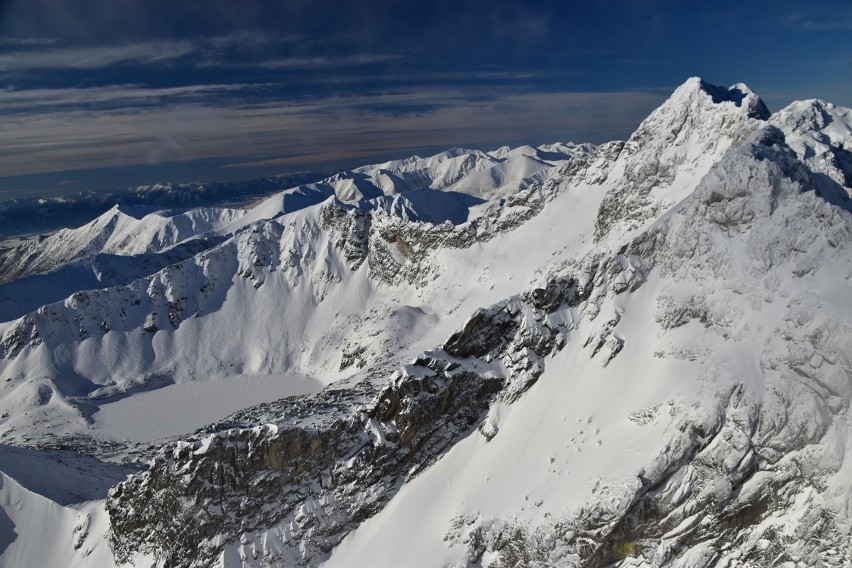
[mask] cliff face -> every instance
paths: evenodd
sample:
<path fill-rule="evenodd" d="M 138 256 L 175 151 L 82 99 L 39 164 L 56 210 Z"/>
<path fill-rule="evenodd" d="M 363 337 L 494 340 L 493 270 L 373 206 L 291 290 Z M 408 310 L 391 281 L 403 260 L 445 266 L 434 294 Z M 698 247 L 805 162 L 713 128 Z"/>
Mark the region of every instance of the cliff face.
<path fill-rule="evenodd" d="M 159 452 L 147 472 L 112 489 L 107 507 L 112 522 L 111 543 L 118 559 L 125 562 L 141 551 L 159 556 L 165 565 L 207 565 L 213 562 L 227 542 L 277 526 L 282 527 L 276 549 L 265 561 L 291 565 L 310 564 L 332 549 L 346 533 L 379 510 L 404 482 L 437 458 L 477 423 L 503 379 L 478 375 L 447 359 L 425 358 L 414 362 L 366 405 L 362 399 L 340 400 L 333 391 L 313 400 L 282 403 L 277 410 L 282 423 L 246 428 L 233 428 L 189 442 L 180 442 Z"/>

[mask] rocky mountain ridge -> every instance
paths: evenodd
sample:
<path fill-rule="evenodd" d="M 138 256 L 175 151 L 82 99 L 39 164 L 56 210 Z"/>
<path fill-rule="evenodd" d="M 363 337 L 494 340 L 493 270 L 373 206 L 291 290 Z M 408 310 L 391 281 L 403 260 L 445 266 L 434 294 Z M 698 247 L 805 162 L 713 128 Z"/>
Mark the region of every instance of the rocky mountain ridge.
<path fill-rule="evenodd" d="M 116 561 L 169 566 L 412 565 L 419 562 L 463 566 L 852 566 L 850 400 L 852 388 L 847 298 L 852 280 L 852 159 L 852 113 L 821 101 L 803 101 L 772 115 L 744 84 L 725 89 L 690 79 L 624 143 L 444 154 L 365 167 L 327 182 L 336 189 L 318 204 L 254 220 L 202 252 L 124 286 L 84 292 L 1 326 L 5 398 L 29 412 L 3 417 L 3 436 L 20 441 L 40 419 L 45 430 L 76 419 L 87 405 L 132 398 L 165 377 L 167 390 L 212 374 L 298 369 L 325 380 L 319 392 L 248 407 L 194 433 L 153 445 L 150 465 L 113 488 L 104 504 L 110 527 L 104 537 Z M 450 205 L 427 210 L 417 192 L 443 192 Z M 125 356 L 110 364 L 117 345 Z"/>
<path fill-rule="evenodd" d="M 79 406 L 110 399 L 126 391 L 158 387 L 167 382 L 225 373 L 285 371 L 295 365 L 315 371 L 313 363 L 293 362 L 292 358 L 305 358 L 303 345 L 266 337 L 261 344 L 250 330 L 241 344 L 226 339 L 236 321 L 243 327 L 277 329 L 290 311 L 311 319 L 311 311 L 336 310 L 329 325 L 346 335 L 359 306 L 340 307 L 338 301 L 324 302 L 328 294 L 347 294 L 345 282 L 354 279 L 377 283 L 422 285 L 441 271 L 428 261 L 433 250 L 469 247 L 522 224 L 539 212 L 557 184 L 553 179 L 542 186 L 536 173 L 517 189 L 518 177 L 529 169 L 504 171 L 515 160 L 525 164 L 529 158 L 523 153 L 497 158 L 481 153 L 456 152 L 403 163 L 400 177 L 409 190 L 367 200 L 345 201 L 336 196 L 348 192 L 351 179 L 367 180 L 363 172 L 336 176 L 326 181 L 283 192 L 246 211 L 192 211 L 179 217 L 130 218 L 116 209 L 83 228 L 58 235 L 39 244 L 44 252 L 27 258 L 68 259 L 44 278 L 65 277 L 69 259 L 87 254 L 101 265 L 105 249 L 117 258 L 132 258 L 140 250 L 164 250 L 159 255 L 147 252 L 147 256 L 180 260 L 149 276 L 102 289 L 79 290 L 63 301 L 45 305 L 0 329 L 0 349 L 6 375 L 32 377 L 7 396 L 10 406 L 28 406 L 62 420 L 75 420 Z M 496 191 L 505 180 L 518 192 L 491 203 L 456 192 L 421 187 L 427 171 L 434 186 L 456 182 L 460 161 L 476 165 L 475 174 L 498 166 L 503 173 L 489 187 Z M 364 363 L 366 352 L 332 329 L 324 344 L 307 346 L 321 352 L 319 359 L 329 373 Z M 426 220 L 454 208 L 441 206 L 449 202 L 471 208 L 470 219 L 454 225 L 448 218 L 436 223 Z M 263 300 L 256 304 L 255 318 L 245 318 L 246 303 L 256 296 L 278 299 L 279 309 L 268 311 Z M 284 351 L 276 361 L 254 353 Z M 432 211 L 417 204 L 428 191 Z M 33 274 L 17 281 L 27 285 L 41 277 Z M 40 377 L 18 369 L 37 366 Z M 194 220 L 201 216 L 207 223 L 182 223 L 181 218 Z M 207 336 L 209 355 L 196 337 Z M 64 378 L 66 368 L 74 368 L 73 381 Z M 372 175 L 383 176 L 387 170 L 382 164 Z M 76 255 L 67 252 L 71 245 L 83 251 Z M 556 169 L 539 161 L 538 168 Z M 585 145 L 579 155 L 593 151 Z M 404 177 L 414 171 L 415 181 Z M 357 272 L 363 262 L 366 272 Z M 112 354 L 121 348 L 121 358 Z M 347 345 L 340 354 L 340 342 Z"/>

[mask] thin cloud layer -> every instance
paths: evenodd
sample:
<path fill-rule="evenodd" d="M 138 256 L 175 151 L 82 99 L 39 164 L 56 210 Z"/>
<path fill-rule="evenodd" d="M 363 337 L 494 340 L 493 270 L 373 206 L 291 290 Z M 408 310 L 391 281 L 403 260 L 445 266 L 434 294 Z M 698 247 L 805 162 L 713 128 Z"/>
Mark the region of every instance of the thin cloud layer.
<path fill-rule="evenodd" d="M 19 51 L 0 55 L 0 71 L 15 71 L 19 73 L 35 70 L 48 69 L 98 69 L 127 63 L 146 64 L 158 63 L 186 56 L 197 49 L 188 41 L 161 41 L 155 42 L 106 47 L 85 47 L 66 49 L 58 48 L 40 51 Z"/>
<path fill-rule="evenodd" d="M 497 97 L 481 92 L 434 89 L 367 96 L 336 97 L 289 103 L 218 106 L 202 104 L 124 108 L 120 110 L 82 110 L 54 113 L 48 112 L 11 116 L 0 129 L 0 135 L 9 142 L 0 152 L 0 166 L 6 175 L 22 175 L 42 172 L 216 158 L 230 159 L 232 167 L 246 169 L 257 167 L 309 165 L 396 151 L 401 153 L 436 145 L 463 145 L 492 146 L 512 141 L 603 140 L 621 135 L 624 123 L 636 123 L 663 98 L 652 92 L 511 94 Z M 112 94 L 133 99 L 132 89 Z M 55 98 L 70 99 L 77 94 L 60 93 Z"/>
<path fill-rule="evenodd" d="M 198 84 L 184 86 L 161 88 L 152 88 L 135 85 L 112 85 L 100 87 L 57 89 L 38 89 L 20 90 L 10 89 L 0 92 L 0 114 L 6 115 L 20 113 L 35 115 L 40 113 L 55 114 L 59 112 L 85 109 L 98 110 L 109 110 L 117 107 L 132 110 L 139 106 L 171 106 L 183 102 L 190 102 L 202 98 L 206 100 L 213 96 L 222 97 L 229 94 L 255 90 L 265 87 L 261 84 Z"/>
<path fill-rule="evenodd" d="M 836 0 L 812 7 L 780 0 L 767 15 L 766 7 L 728 0 L 707 5 L 661 0 L 606 0 L 599 2 L 539 2 L 535 6 L 506 0 L 404 2 L 328 0 L 174 2 L 170 0 L 10 0 L 0 3 L 0 163 L 0 191 L 12 192 L 23 176 L 46 176 L 55 181 L 63 171 L 80 187 L 90 170 L 107 167 L 156 167 L 196 160 L 205 162 L 190 172 L 194 180 L 221 173 L 208 168 L 225 166 L 235 176 L 255 176 L 262 168 L 291 168 L 346 161 L 350 166 L 383 154 L 400 156 L 423 149 L 459 145 L 487 148 L 507 143 L 581 142 L 625 138 L 663 97 L 688 76 L 699 75 L 718 83 L 746 82 L 779 109 L 807 84 L 807 94 L 852 107 L 848 2 Z"/>

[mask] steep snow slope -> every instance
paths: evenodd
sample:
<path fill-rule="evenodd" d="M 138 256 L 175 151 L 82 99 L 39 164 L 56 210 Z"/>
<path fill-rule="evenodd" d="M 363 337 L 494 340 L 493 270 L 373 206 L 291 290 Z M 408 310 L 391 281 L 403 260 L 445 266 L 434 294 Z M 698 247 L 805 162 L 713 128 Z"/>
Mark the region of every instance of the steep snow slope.
<path fill-rule="evenodd" d="M 214 246 L 224 238 L 213 236 L 187 240 L 164 251 L 126 255 L 99 253 L 68 261 L 63 260 L 49 272 L 29 275 L 0 285 L 0 322 L 9 322 L 35 310 L 40 306 L 61 300 L 76 292 L 87 290 L 125 285 L 139 278 L 156 272 L 167 266 L 180 262 Z"/>
<path fill-rule="evenodd" d="M 852 446 L 849 442 L 852 361 L 845 346 L 852 338 L 847 306 L 852 278 L 852 215 L 821 197 L 824 179 L 801 166 L 809 152 L 793 153 L 781 131 L 767 126 L 750 144 L 727 153 L 680 208 L 650 228 L 639 266 L 655 265 L 637 291 L 608 298 L 597 308 L 619 350 L 616 358 L 602 367 L 581 338 L 592 332 L 581 314 L 572 333 L 580 336 L 550 361 L 536 385 L 514 405 L 497 407 L 484 424 L 494 437 L 472 435 L 457 445 L 437 465 L 406 485 L 383 510 L 344 540 L 325 565 L 417 566 L 427 557 L 435 564 L 532 565 L 597 565 L 620 561 L 625 565 L 734 565 L 738 561 L 751 566 L 849 564 Z"/>
<path fill-rule="evenodd" d="M 848 301 L 852 277 L 849 146 L 850 112 L 815 100 L 795 104 L 773 116 L 744 84 L 725 89 L 692 78 L 641 125 L 628 142 L 591 146 L 556 145 L 481 153 L 456 150 L 348 171 L 306 189 L 326 199 L 289 212 L 272 198 L 262 206 L 266 213 L 203 252 L 125 286 L 79 293 L 2 326 L 2 437 L 22 443 L 53 440 L 105 454 L 127 455 L 119 442 L 98 448 L 122 429 L 120 405 L 182 388 L 241 380 L 236 375 L 304 372 L 325 389 L 246 408 L 156 452 L 147 470 L 114 487 L 106 501 L 110 545 L 118 560 L 186 566 L 267 565 L 700 566 L 852 565 L 849 399 L 852 395 Z M 164 425 L 155 435 L 179 434 L 192 426 Z"/>
<path fill-rule="evenodd" d="M 104 535 L 108 529 L 108 520 L 102 500 L 75 506 L 65 507 L 21 487 L 14 479 L 0 471 L 0 565 L 14 567 L 43 567 L 62 566 L 70 568 L 93 566 L 108 568 L 116 565 Z M 140 556 L 134 559 L 134 565 L 140 567 L 153 565 L 152 560 Z"/>
<path fill-rule="evenodd" d="M 69 449 L 41 450 L 15 447 L 2 444 L 0 448 L 0 462 L 4 473 L 13 479 L 25 489 L 64 506 L 101 499 L 107 495 L 108 489 L 138 468 L 103 462 L 90 456 L 82 455 Z"/>
<path fill-rule="evenodd" d="M 485 565 L 722 565 L 737 561 L 764 567 L 788 561 L 812 565 L 849 563 L 848 408 L 851 363 L 843 347 L 850 339 L 845 306 L 851 274 L 852 218 L 843 204 L 827 198 L 826 181 L 786 144 L 784 132 L 770 124 L 725 153 L 681 204 L 625 243 L 615 239 L 571 250 L 575 262 L 554 259 L 529 291 L 476 314 L 438 350 L 428 352 L 392 376 L 380 392 L 349 410 L 351 418 L 325 423 L 315 411 L 317 434 L 273 469 L 283 474 L 287 496 L 264 519 L 211 515 L 209 506 L 243 495 L 242 484 L 255 487 L 258 500 L 271 488 L 261 479 L 267 469 L 258 455 L 275 455 L 300 432 L 299 422 L 271 410 L 226 424 L 273 420 L 269 430 L 227 430 L 164 450 L 150 472 L 114 492 L 109 503 L 118 550 L 157 551 L 125 527 L 140 525 L 139 511 L 125 516 L 129 504 L 165 499 L 177 519 L 207 512 L 210 521 L 190 530 L 188 550 L 221 551 L 221 557 L 249 565 L 315 563 L 346 533 L 360 524 L 327 560 L 330 565 L 404 565 L 481 563 Z M 233 475 L 234 492 L 217 497 L 197 487 L 220 451 L 245 438 L 248 445 L 238 453 L 253 466 Z M 291 467 L 320 458 L 314 484 Z M 464 409 L 440 409 L 444 388 L 465 402 Z M 178 485 L 194 502 L 177 506 L 166 495 L 189 472 Z M 217 527 L 233 544 L 220 548 L 212 539 Z M 159 535 L 172 551 L 179 542 L 166 528 Z M 199 562 L 170 551 L 166 556 L 179 562 Z M 468 435 L 452 416 L 478 428 Z M 543 227 L 544 212 L 524 227 Z M 444 432 L 443 445 L 435 446 L 435 427 Z M 140 514 L 152 524 L 160 518 L 153 512 Z"/>
<path fill-rule="evenodd" d="M 228 430 L 164 450 L 148 473 L 116 490 L 109 503 L 118 551 L 157 551 L 156 545 L 129 527 L 167 521 L 154 510 L 126 514 L 129 503 L 162 502 L 175 518 L 205 517 L 180 537 L 165 527 L 158 535 L 171 561 L 196 563 L 174 548 L 182 546 L 250 564 L 315 562 L 343 535 L 378 510 L 330 559 L 345 564 L 469 563 L 598 565 L 616 561 L 708 564 L 728 556 L 767 566 L 787 557 L 813 564 L 841 559 L 848 545 L 848 488 L 843 487 L 848 426 L 849 363 L 841 352 L 849 334 L 842 318 L 844 293 L 835 286 L 849 281 L 849 211 L 826 197 L 825 180 L 805 166 L 776 127 L 768 126 L 724 155 L 683 203 L 624 245 L 617 239 L 572 250 L 576 263 L 555 261 L 531 291 L 477 313 L 438 350 L 429 351 L 392 376 L 379 392 L 333 414 L 316 407 L 312 427 L 274 408 L 238 416 L 229 426 L 272 419 L 271 427 Z M 264 481 L 268 467 L 259 456 L 272 456 L 288 494 L 259 518 L 232 513 L 231 499 L 260 499 L 277 484 Z M 233 468 L 244 459 L 252 466 L 229 473 L 234 493 L 212 494 L 201 486 L 214 462 Z M 787 300 L 800 285 L 812 293 L 805 311 Z M 177 487 L 193 501 L 179 504 L 167 497 Z M 296 466 L 318 460 L 316 479 Z M 399 528 L 414 523 L 425 530 L 400 534 Z M 830 345 L 810 329 L 830 330 Z M 515 233 L 544 222 L 544 212 Z M 466 436 L 465 427 L 478 424 L 481 435 Z M 209 506 L 219 502 L 229 513 L 213 512 Z M 780 303 L 765 291 L 780 287 Z M 300 448 L 282 456 L 280 445 Z M 781 525 L 788 538 L 775 543 Z M 224 458 L 232 447 L 242 458 Z M 221 536 L 235 544 L 220 548 Z M 547 208 L 555 212 L 559 196 Z"/>

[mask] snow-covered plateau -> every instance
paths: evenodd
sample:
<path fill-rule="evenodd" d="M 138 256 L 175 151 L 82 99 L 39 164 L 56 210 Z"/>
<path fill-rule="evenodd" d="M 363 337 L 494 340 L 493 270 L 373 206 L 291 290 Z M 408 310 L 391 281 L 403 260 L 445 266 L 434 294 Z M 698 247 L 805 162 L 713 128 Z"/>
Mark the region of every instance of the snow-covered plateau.
<path fill-rule="evenodd" d="M 798 101 L 773 114 L 743 83 L 725 89 L 692 77 L 646 119 L 627 141 L 446 152 L 362 167 L 281 191 L 247 208 L 207 208 L 139 215 L 119 205 L 86 224 L 0 250 L 0 566 L 167 566 L 171 567 L 370 566 L 852 567 L 852 111 L 818 100 Z"/>

